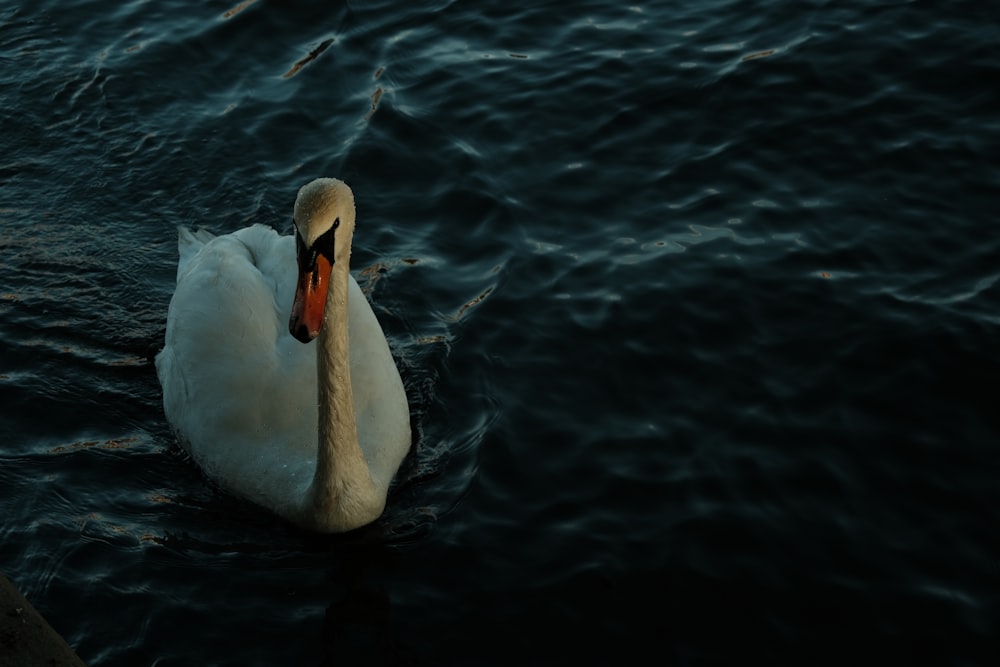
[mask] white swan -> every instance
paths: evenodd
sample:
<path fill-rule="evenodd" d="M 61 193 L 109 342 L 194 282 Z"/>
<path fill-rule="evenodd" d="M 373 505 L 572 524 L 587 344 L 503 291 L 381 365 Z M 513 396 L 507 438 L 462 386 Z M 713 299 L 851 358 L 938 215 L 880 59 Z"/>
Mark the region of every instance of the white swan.
<path fill-rule="evenodd" d="M 167 418 L 180 441 L 206 473 L 222 487 L 310 530 L 339 533 L 369 523 L 381 515 L 391 481 L 411 444 L 409 410 L 401 379 L 378 321 L 348 268 L 356 212 L 351 189 L 340 180 L 323 178 L 311 182 L 300 189 L 294 207 L 295 240 L 260 224 L 219 237 L 180 228 L 177 287 L 168 309 L 165 346 L 155 359 Z M 317 344 L 304 344 L 318 336 Z"/>

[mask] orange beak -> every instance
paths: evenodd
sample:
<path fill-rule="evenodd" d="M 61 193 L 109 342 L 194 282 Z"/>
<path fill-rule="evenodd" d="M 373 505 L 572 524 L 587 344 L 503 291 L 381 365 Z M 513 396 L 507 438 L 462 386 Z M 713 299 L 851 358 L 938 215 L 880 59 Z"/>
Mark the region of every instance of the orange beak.
<path fill-rule="evenodd" d="M 307 254 L 300 251 L 298 256 L 299 264 L 299 273 L 289 325 L 289 331 L 295 338 L 304 343 L 308 343 L 318 335 L 323 325 L 327 295 L 332 267 L 331 263 L 323 254 L 311 253 L 312 257 L 303 257 Z"/>

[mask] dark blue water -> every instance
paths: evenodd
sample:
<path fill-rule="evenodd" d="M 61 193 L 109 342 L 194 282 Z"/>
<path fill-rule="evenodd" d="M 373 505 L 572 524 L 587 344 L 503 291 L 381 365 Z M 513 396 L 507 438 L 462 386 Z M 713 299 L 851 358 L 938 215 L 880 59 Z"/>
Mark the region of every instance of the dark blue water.
<path fill-rule="evenodd" d="M 994 664 L 1000 615 L 1000 417 L 997 410 L 1000 318 L 1000 126 L 995 12 L 989 3 L 863 2 L 548 3 L 525 9 L 506 3 L 162 3 L 72 2 L 0 3 L 0 567 L 91 665 L 615 665 L 647 656 L 658 664 L 734 664 L 763 658 L 782 663 Z M 286 232 L 297 187 L 318 175 L 340 176 L 355 189 L 359 210 L 353 262 L 400 361 L 416 424 L 415 444 L 381 521 L 352 535 L 313 537 L 217 490 L 181 452 L 165 423 L 151 357 L 160 347 L 176 262 L 175 226 L 190 223 L 222 234 L 259 221 Z"/>

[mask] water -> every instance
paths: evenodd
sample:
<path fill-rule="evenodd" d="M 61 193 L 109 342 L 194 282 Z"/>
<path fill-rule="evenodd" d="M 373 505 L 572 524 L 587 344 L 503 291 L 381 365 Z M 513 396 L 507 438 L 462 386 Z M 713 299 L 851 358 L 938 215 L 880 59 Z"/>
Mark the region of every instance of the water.
<path fill-rule="evenodd" d="M 72 2 L 0 5 L 0 341 L 0 437 L 0 567 L 91 665 L 383 664 L 456 665 L 614 664 L 647 655 L 664 664 L 727 664 L 762 657 L 805 664 L 874 658 L 900 664 L 915 656 L 941 664 L 993 664 L 998 616 L 998 418 L 995 403 L 1000 292 L 996 150 L 1000 147 L 994 20 L 987 3 L 861 2 L 552 3 L 522 10 L 505 3 L 375 3 L 326 9 L 310 3 L 173 4 Z M 260 221 L 287 232 L 296 190 L 318 175 L 340 176 L 355 189 L 360 211 L 353 260 L 400 361 L 416 422 L 416 441 L 382 521 L 352 535 L 310 536 L 216 490 L 180 452 L 164 420 L 153 365 L 174 283 L 176 224 L 202 225 L 221 234 Z"/>

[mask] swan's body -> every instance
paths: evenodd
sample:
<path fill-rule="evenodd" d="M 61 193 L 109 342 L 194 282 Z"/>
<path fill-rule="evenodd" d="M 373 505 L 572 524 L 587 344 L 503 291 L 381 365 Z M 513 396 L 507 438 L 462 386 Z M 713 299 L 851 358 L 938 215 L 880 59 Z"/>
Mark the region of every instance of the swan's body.
<path fill-rule="evenodd" d="M 378 320 L 348 269 L 355 214 L 351 189 L 336 179 L 319 179 L 301 188 L 295 206 L 295 236 L 282 236 L 259 224 L 222 237 L 180 229 L 177 286 L 168 310 L 165 346 L 155 359 L 168 420 L 180 441 L 206 473 L 222 487 L 308 529 L 337 533 L 369 523 L 382 514 L 389 486 L 411 443 L 408 404 L 401 380 Z"/>

